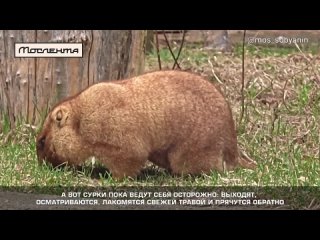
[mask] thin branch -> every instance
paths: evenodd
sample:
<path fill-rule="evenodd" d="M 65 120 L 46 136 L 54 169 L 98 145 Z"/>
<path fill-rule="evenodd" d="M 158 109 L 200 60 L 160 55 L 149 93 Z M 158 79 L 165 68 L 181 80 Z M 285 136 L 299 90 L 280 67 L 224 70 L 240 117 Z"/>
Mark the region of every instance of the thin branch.
<path fill-rule="evenodd" d="M 239 125 L 241 125 L 243 119 L 245 107 L 245 101 L 244 90 L 245 80 L 244 82 L 245 76 L 244 70 L 245 53 L 245 41 L 246 31 L 245 29 L 243 35 L 242 52 L 242 77 L 241 94 L 241 110 L 240 114 Z"/>
<path fill-rule="evenodd" d="M 159 44 L 158 33 L 156 30 L 156 45 L 157 55 L 159 67 L 160 71 L 162 69 L 161 64 L 160 53 L 159 48 Z"/>
<path fill-rule="evenodd" d="M 181 51 L 183 47 L 185 40 L 186 30 L 183 30 L 183 32 L 182 41 L 179 49 L 178 54 L 176 58 L 176 60 L 178 60 L 180 56 Z M 176 62 L 175 62 L 172 69 L 174 69 L 176 65 Z"/>
<path fill-rule="evenodd" d="M 163 32 L 164 36 L 166 42 L 170 52 L 173 58 L 175 63 L 173 64 L 176 64 L 179 69 L 180 69 L 180 67 L 174 54 L 172 50 L 169 42 L 165 33 L 166 32 Z"/>
<path fill-rule="evenodd" d="M 87 71 L 87 86 L 90 86 L 90 67 L 91 53 L 93 46 L 94 39 L 93 39 L 94 37 L 93 30 L 90 31 L 91 35 L 91 39 L 86 39 L 92 42 L 90 42 L 90 43 L 88 55 Z"/>

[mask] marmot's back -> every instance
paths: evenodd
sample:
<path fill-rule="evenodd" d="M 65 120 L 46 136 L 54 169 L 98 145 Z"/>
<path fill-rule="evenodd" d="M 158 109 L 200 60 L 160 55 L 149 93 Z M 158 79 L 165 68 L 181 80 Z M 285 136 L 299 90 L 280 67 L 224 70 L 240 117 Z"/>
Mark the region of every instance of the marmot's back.
<path fill-rule="evenodd" d="M 224 98 L 214 85 L 197 75 L 186 72 L 178 71 L 163 71 L 149 73 L 126 80 L 101 83 L 95 85 L 86 90 L 79 96 L 82 100 L 82 127 L 90 126 L 91 128 L 95 125 L 100 127 L 100 122 L 104 122 L 104 131 L 98 131 L 102 139 L 104 132 L 122 131 L 124 135 L 127 132 L 131 132 L 137 135 L 141 134 L 148 135 L 148 142 L 156 142 L 160 145 L 168 144 L 175 140 L 184 138 L 193 132 L 197 133 L 199 139 L 212 132 L 213 136 L 220 129 L 233 129 L 233 127 L 228 125 L 233 124 L 230 110 Z M 206 136 L 202 139 L 206 142 Z M 120 125 L 122 130 L 118 129 Z"/>

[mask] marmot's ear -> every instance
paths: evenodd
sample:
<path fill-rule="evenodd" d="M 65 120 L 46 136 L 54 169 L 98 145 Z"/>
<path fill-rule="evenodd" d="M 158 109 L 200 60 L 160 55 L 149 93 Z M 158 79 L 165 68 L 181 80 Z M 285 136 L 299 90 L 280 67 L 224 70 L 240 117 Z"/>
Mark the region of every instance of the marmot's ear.
<path fill-rule="evenodd" d="M 54 122 L 56 122 L 59 127 L 63 127 L 65 125 L 66 121 L 68 118 L 70 114 L 70 110 L 65 106 L 59 106 L 53 111 L 51 116 Z"/>

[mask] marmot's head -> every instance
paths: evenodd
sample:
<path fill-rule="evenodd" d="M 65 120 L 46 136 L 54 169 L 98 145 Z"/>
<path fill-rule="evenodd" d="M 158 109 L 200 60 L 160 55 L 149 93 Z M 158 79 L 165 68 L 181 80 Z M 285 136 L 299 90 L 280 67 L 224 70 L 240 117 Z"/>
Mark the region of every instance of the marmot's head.
<path fill-rule="evenodd" d="M 54 166 L 62 165 L 67 163 L 73 165 L 78 165 L 80 160 L 82 158 L 81 153 L 84 147 L 80 145 L 79 127 L 79 121 L 78 117 L 73 110 L 71 104 L 65 102 L 53 109 L 48 115 L 44 123 L 42 130 L 37 137 L 36 141 L 36 145 L 38 160 L 41 165 L 45 161 L 50 163 Z"/>

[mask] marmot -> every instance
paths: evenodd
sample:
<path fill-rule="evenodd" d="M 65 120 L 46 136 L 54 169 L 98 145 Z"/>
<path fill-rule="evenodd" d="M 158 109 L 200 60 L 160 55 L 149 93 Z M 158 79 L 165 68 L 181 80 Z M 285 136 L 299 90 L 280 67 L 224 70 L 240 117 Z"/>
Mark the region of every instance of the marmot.
<path fill-rule="evenodd" d="M 240 157 L 238 153 L 237 138 L 231 111 L 227 102 L 219 90 L 209 81 L 198 75 L 182 71 L 167 70 L 148 73 L 125 80 L 102 82 L 93 85 L 74 96 L 68 98 L 57 104 L 48 115 L 44 123 L 43 128 L 37 139 L 37 155 L 40 163 L 45 160 L 56 166 L 66 163 L 70 165 L 82 165 L 89 157 L 94 156 L 109 169 L 113 177 L 120 179 L 124 177 L 136 177 L 148 160 L 174 174 L 180 175 L 187 174 L 197 175 L 203 173 L 208 174 L 214 169 L 219 171 L 232 170 L 238 165 L 249 168 L 255 168 L 255 162 Z"/>

